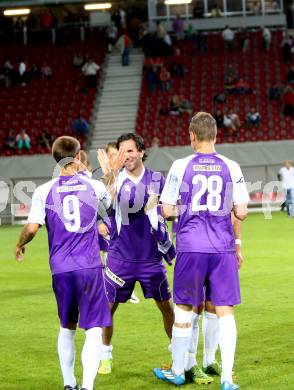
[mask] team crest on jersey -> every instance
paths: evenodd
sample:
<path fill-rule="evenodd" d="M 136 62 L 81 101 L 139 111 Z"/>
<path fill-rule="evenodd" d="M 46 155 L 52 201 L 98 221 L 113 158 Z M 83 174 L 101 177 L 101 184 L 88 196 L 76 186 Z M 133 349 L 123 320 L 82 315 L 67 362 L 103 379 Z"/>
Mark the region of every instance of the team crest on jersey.
<path fill-rule="evenodd" d="M 128 184 L 124 186 L 124 190 L 127 192 L 131 192 L 131 189 L 130 184 L 129 186 Z"/>
<path fill-rule="evenodd" d="M 158 219 L 160 223 L 164 223 L 165 220 L 164 219 L 161 215 L 158 215 Z"/>

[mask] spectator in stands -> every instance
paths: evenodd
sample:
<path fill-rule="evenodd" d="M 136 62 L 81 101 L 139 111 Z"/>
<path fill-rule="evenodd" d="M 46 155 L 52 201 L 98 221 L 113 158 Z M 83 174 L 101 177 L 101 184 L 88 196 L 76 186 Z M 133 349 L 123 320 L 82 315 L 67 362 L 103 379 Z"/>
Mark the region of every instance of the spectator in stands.
<path fill-rule="evenodd" d="M 224 74 L 225 84 L 228 80 L 229 81 L 234 83 L 238 81 L 239 77 L 239 75 L 237 69 L 233 64 L 229 64 L 227 68 L 225 70 Z"/>
<path fill-rule="evenodd" d="M 196 1 L 195 3 L 194 1 L 193 14 L 193 18 L 195 19 L 202 18 L 204 13 L 204 6 L 202 1 Z"/>
<path fill-rule="evenodd" d="M 261 118 L 259 113 L 256 109 L 255 107 L 251 107 L 250 112 L 246 115 L 247 123 L 249 126 L 259 126 Z"/>
<path fill-rule="evenodd" d="M 165 29 L 160 21 L 157 21 L 156 24 L 157 25 L 156 28 L 156 35 L 158 39 L 163 39 L 166 34 L 166 30 Z"/>
<path fill-rule="evenodd" d="M 116 41 L 118 32 L 117 28 L 114 23 L 115 22 L 111 22 L 111 25 L 107 27 L 106 31 L 106 35 L 108 48 L 108 52 L 111 53 L 112 51 L 112 49 Z"/>
<path fill-rule="evenodd" d="M 152 140 L 151 145 L 151 147 L 156 148 L 160 147 L 160 141 L 158 137 L 154 137 Z"/>
<path fill-rule="evenodd" d="M 192 23 L 189 23 L 187 28 L 184 33 L 185 33 L 185 39 L 188 41 L 193 41 L 195 37 L 195 33 L 194 28 Z"/>
<path fill-rule="evenodd" d="M 217 110 L 214 114 L 213 116 L 216 121 L 217 128 L 224 128 L 224 116 L 223 112 L 219 109 L 217 109 Z"/>
<path fill-rule="evenodd" d="M 172 87 L 171 82 L 171 76 L 169 71 L 165 68 L 167 67 L 162 67 L 159 77 L 162 90 L 168 92 L 170 92 Z"/>
<path fill-rule="evenodd" d="M 16 147 L 15 142 L 15 135 L 13 130 L 11 129 L 10 129 L 5 140 L 5 148 L 9 150 L 15 150 Z"/>
<path fill-rule="evenodd" d="M 222 32 L 222 37 L 224 42 L 225 50 L 233 50 L 234 46 L 234 43 L 235 33 L 231 28 L 230 30 L 228 24 Z"/>
<path fill-rule="evenodd" d="M 29 150 L 31 147 L 31 141 L 29 135 L 27 134 L 25 129 L 22 129 L 20 133 L 16 136 L 16 145 L 19 150 L 24 149 Z"/>
<path fill-rule="evenodd" d="M 284 91 L 283 96 L 283 112 L 284 116 L 293 117 L 294 119 L 294 90 L 291 86 L 287 86 Z"/>
<path fill-rule="evenodd" d="M 126 28 L 126 13 L 124 9 L 123 8 L 119 7 L 119 11 L 118 9 L 120 16 L 121 24 L 121 28 L 124 29 Z"/>
<path fill-rule="evenodd" d="M 192 113 L 192 106 L 189 100 L 182 96 L 180 99 L 181 99 L 180 108 L 180 113 L 182 114 L 186 114 L 184 113 L 191 115 Z"/>
<path fill-rule="evenodd" d="M 289 70 L 287 74 L 287 81 L 289 84 L 294 83 L 294 65 L 292 65 Z"/>
<path fill-rule="evenodd" d="M 269 51 L 271 44 L 271 32 L 268 27 L 264 27 L 262 31 L 263 43 L 263 48 L 265 52 Z"/>
<path fill-rule="evenodd" d="M 223 91 L 213 96 L 213 102 L 214 104 L 219 103 L 225 103 L 227 98 L 227 96 L 226 91 Z"/>
<path fill-rule="evenodd" d="M 250 37 L 249 33 L 245 27 L 241 32 L 240 43 L 241 49 L 243 53 L 245 53 L 249 50 L 250 44 Z"/>
<path fill-rule="evenodd" d="M 213 6 L 213 9 L 212 7 L 210 14 L 211 12 L 211 17 L 215 18 L 216 17 L 221 17 L 222 15 L 222 11 L 220 7 L 216 2 Z"/>
<path fill-rule="evenodd" d="M 157 76 L 156 67 L 154 66 L 149 68 L 148 67 L 147 74 L 147 83 L 149 92 L 153 92 L 156 90 L 157 84 Z"/>
<path fill-rule="evenodd" d="M 44 129 L 39 136 L 38 141 L 39 146 L 45 149 L 50 152 L 51 151 L 51 147 L 53 142 L 52 141 L 52 136 L 49 134 L 48 129 Z"/>
<path fill-rule="evenodd" d="M 268 95 L 270 100 L 280 100 L 282 95 L 283 89 L 283 87 L 278 84 L 275 84 L 275 85 L 269 88 L 269 90 Z"/>
<path fill-rule="evenodd" d="M 40 24 L 42 28 L 46 28 L 48 29 L 52 27 L 53 20 L 53 16 L 51 12 L 47 11 L 44 11 L 41 13 Z"/>
<path fill-rule="evenodd" d="M 74 67 L 79 68 L 81 68 L 83 65 L 85 61 L 84 57 L 81 51 L 75 53 L 73 58 L 73 62 L 72 62 Z"/>
<path fill-rule="evenodd" d="M 97 73 L 100 68 L 100 66 L 95 63 L 92 59 L 88 59 L 83 66 L 81 70 L 84 75 L 86 80 L 86 84 L 88 88 L 94 88 L 96 87 L 97 79 Z"/>
<path fill-rule="evenodd" d="M 25 86 L 28 79 L 27 66 L 24 60 L 22 58 L 19 63 L 18 70 L 19 83 L 23 86 Z"/>
<path fill-rule="evenodd" d="M 10 58 L 8 58 L 4 63 L 3 69 L 3 73 L 5 77 L 5 85 L 8 87 L 12 84 L 16 83 L 17 78 L 17 74 L 13 66 L 12 62 Z"/>
<path fill-rule="evenodd" d="M 256 0 L 251 3 L 250 8 L 251 12 L 255 15 L 260 15 L 261 8 L 260 1 L 258 0 Z"/>
<path fill-rule="evenodd" d="M 282 43 L 283 53 L 284 63 L 286 64 L 290 64 L 291 62 L 292 56 L 293 38 L 293 37 L 288 35 L 288 33 L 287 31 L 284 39 Z"/>
<path fill-rule="evenodd" d="M 226 128 L 230 128 L 236 133 L 238 129 L 239 128 L 241 127 L 241 123 L 238 115 L 232 110 L 228 111 L 230 112 L 224 114 L 223 121 L 225 129 Z"/>
<path fill-rule="evenodd" d="M 174 20 L 172 26 L 173 24 L 173 29 L 177 40 L 183 40 L 184 38 L 184 23 L 180 15 L 178 14 L 177 14 L 175 19 Z"/>
<path fill-rule="evenodd" d="M 165 56 L 169 56 L 171 54 L 172 42 L 170 35 L 167 33 L 166 33 L 163 39 L 162 46 L 162 55 Z"/>
<path fill-rule="evenodd" d="M 72 130 L 74 135 L 87 135 L 90 129 L 89 124 L 81 115 L 78 115 L 72 124 Z"/>
<path fill-rule="evenodd" d="M 191 114 L 192 112 L 191 104 L 190 103 L 187 99 L 183 98 L 182 98 L 178 95 L 173 95 L 171 98 L 169 103 L 168 114 L 173 115 L 178 115 L 184 113 L 186 113 Z"/>
<path fill-rule="evenodd" d="M 168 114 L 173 115 L 179 115 L 180 113 L 181 100 L 179 96 L 177 95 L 173 95 L 169 101 Z"/>
<path fill-rule="evenodd" d="M 176 48 L 175 51 L 175 53 L 173 57 L 170 69 L 170 71 L 172 75 L 184 77 L 184 68 L 182 64 L 182 61 L 181 52 L 180 48 Z"/>
<path fill-rule="evenodd" d="M 44 62 L 41 68 L 41 73 L 43 78 L 49 80 L 51 79 L 52 75 L 52 68 L 45 62 Z"/>
<path fill-rule="evenodd" d="M 126 31 L 123 35 L 121 35 L 117 42 L 117 46 L 119 47 L 121 54 L 121 62 L 122 66 L 128 66 L 129 64 L 129 55 L 132 43 L 130 38 Z"/>
<path fill-rule="evenodd" d="M 236 93 L 241 95 L 244 94 L 252 93 L 253 91 L 248 82 L 247 82 L 242 78 L 240 78 L 235 85 L 235 91 Z"/>
<path fill-rule="evenodd" d="M 207 50 L 207 35 L 200 30 L 199 29 L 196 35 L 195 34 L 195 39 L 196 51 L 201 54 L 205 53 Z"/>
<path fill-rule="evenodd" d="M 119 9 L 115 10 L 112 14 L 111 19 L 114 24 L 119 32 L 121 29 L 122 23 L 121 18 L 121 14 Z"/>
<path fill-rule="evenodd" d="M 30 72 L 31 78 L 33 78 L 40 79 L 42 75 L 41 69 L 39 65 L 35 63 L 35 64 L 32 65 Z"/>

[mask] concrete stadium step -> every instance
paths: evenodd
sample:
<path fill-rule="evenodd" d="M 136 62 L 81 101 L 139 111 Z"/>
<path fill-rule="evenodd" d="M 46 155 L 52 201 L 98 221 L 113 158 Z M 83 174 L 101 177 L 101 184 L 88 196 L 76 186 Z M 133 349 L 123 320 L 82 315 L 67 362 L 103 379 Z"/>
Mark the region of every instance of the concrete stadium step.
<path fill-rule="evenodd" d="M 110 131 L 117 131 L 119 132 L 123 130 L 121 129 L 128 129 L 128 131 L 131 131 L 132 122 L 123 122 L 120 124 L 109 124 L 105 125 L 105 123 L 100 125 L 95 126 L 96 133 L 94 133 L 92 137 L 93 139 L 101 137 L 104 133 L 107 133 L 106 136 L 107 137 Z"/>
<path fill-rule="evenodd" d="M 107 114 L 107 112 L 99 112 L 98 117 L 97 115 L 96 123 L 100 122 L 104 122 L 106 121 L 109 123 L 113 122 L 117 122 L 119 119 L 119 122 L 126 121 L 130 119 L 132 119 L 136 117 L 136 113 L 129 110 L 120 112 L 114 112 L 110 110 Z"/>
<path fill-rule="evenodd" d="M 130 53 L 130 65 L 124 68 L 121 64 L 121 57 L 120 53 L 110 55 L 105 63 L 103 84 L 100 89 L 100 96 L 96 99 L 92 119 L 93 134 L 91 140 L 90 148 L 104 147 L 109 142 L 117 139 L 122 133 L 129 132 L 134 132 L 137 114 L 137 107 L 140 94 L 142 78 L 142 73 L 144 57 L 140 51 L 136 49 Z"/>
<path fill-rule="evenodd" d="M 121 102 L 121 98 L 117 98 L 119 99 L 114 99 L 113 101 L 109 100 L 107 101 L 103 101 L 103 104 L 100 104 L 99 108 L 103 113 L 103 110 L 109 111 L 110 112 L 113 107 L 118 107 L 122 110 L 129 110 L 129 106 L 133 107 L 132 106 L 137 103 L 137 99 L 134 98 L 122 101 Z M 122 105 L 123 103 L 123 107 Z"/>

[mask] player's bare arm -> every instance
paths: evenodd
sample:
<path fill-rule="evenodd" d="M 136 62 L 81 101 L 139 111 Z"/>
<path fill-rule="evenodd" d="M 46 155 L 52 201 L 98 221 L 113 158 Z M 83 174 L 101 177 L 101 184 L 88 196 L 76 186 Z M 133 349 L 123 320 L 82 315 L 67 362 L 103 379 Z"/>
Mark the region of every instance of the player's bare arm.
<path fill-rule="evenodd" d="M 247 203 L 245 204 L 234 204 L 233 209 L 234 214 L 237 219 L 241 221 L 244 221 L 246 218 L 248 213 L 247 204 Z"/>
<path fill-rule="evenodd" d="M 34 223 L 29 223 L 24 226 L 24 227 L 20 235 L 20 237 L 15 247 L 15 257 L 16 261 L 20 262 L 24 259 L 25 245 L 31 241 L 35 236 L 39 228 L 39 225 Z"/>
<path fill-rule="evenodd" d="M 235 217 L 235 216 L 232 212 L 231 216 L 232 224 L 235 238 L 236 242 L 236 251 L 238 262 L 238 264 L 239 270 L 243 264 L 243 260 L 244 261 L 241 249 L 241 221 Z"/>

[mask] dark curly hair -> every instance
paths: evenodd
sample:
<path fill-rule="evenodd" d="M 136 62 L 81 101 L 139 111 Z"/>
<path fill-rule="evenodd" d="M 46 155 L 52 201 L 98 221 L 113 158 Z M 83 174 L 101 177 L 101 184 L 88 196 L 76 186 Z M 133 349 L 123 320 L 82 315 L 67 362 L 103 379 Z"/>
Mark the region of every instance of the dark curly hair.
<path fill-rule="evenodd" d="M 132 140 L 135 142 L 137 150 L 140 151 L 138 152 L 144 151 L 144 153 L 146 149 L 145 145 L 144 140 L 142 137 L 137 134 L 133 133 L 124 133 L 126 134 L 122 134 L 118 139 L 116 143 L 116 148 L 118 149 L 120 148 L 120 144 L 125 141 Z M 142 159 L 142 161 L 145 161 L 147 159 L 147 155 L 145 152 Z"/>

